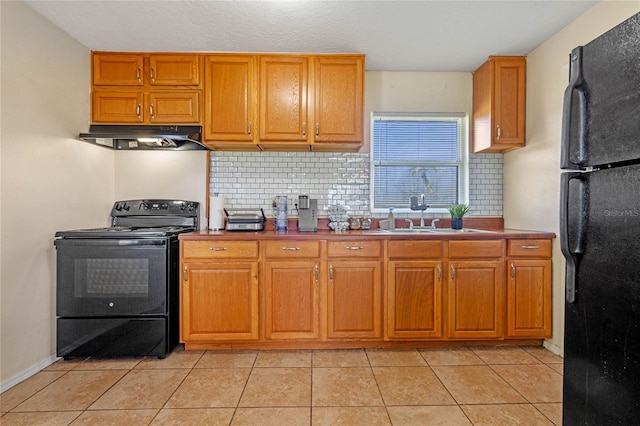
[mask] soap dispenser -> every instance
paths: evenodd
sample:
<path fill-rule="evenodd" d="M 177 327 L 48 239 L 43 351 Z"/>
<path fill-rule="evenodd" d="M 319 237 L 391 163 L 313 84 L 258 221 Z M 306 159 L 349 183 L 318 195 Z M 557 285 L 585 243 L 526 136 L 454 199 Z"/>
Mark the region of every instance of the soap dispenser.
<path fill-rule="evenodd" d="M 393 212 L 394 208 L 392 207 L 389 208 L 388 219 L 389 223 L 388 224 L 388 229 L 393 230 L 395 229 L 395 220 Z"/>

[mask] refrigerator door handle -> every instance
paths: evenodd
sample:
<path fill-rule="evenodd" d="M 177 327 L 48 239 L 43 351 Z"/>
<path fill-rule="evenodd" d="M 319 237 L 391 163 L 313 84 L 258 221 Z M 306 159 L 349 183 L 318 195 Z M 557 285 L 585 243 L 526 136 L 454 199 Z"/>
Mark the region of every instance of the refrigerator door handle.
<path fill-rule="evenodd" d="M 582 90 L 583 81 L 582 60 L 582 45 L 572 51 L 570 57 L 570 75 L 569 84 L 564 93 L 561 141 L 561 168 L 565 169 L 578 170 L 585 161 L 585 144 L 586 130 L 585 128 L 586 98 Z M 572 120 L 574 103 L 573 101 L 574 93 L 578 93 L 579 107 L 579 131 L 577 137 L 572 138 Z M 572 152 L 574 148 L 572 142 L 576 145 L 577 153 Z M 572 157 L 572 153 L 576 156 L 577 154 L 577 159 Z"/>
<path fill-rule="evenodd" d="M 583 251 L 583 241 L 582 237 L 587 205 L 586 191 L 586 177 L 584 173 L 575 172 L 561 174 L 560 230 L 560 236 L 561 250 L 566 260 L 565 289 L 565 298 L 568 303 L 574 303 L 576 298 L 577 264 L 580 257 Z M 579 213 L 572 212 L 573 221 L 569 220 L 570 211 L 569 213 L 570 203 L 579 209 Z"/>

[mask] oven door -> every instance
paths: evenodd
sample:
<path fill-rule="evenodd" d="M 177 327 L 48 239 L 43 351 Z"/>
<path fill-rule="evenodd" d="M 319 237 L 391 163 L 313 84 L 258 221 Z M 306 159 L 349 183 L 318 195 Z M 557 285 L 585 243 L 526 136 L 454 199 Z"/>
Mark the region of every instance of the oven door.
<path fill-rule="evenodd" d="M 145 239 L 119 239 L 60 239 L 55 241 L 57 252 L 57 317 L 94 317 L 140 315 L 165 315 L 168 310 L 167 295 L 169 244 L 169 238 Z"/>

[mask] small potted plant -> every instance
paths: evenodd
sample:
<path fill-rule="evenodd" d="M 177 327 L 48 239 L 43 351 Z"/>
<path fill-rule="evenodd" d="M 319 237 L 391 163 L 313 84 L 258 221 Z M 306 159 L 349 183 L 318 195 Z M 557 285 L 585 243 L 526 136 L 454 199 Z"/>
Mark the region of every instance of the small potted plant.
<path fill-rule="evenodd" d="M 451 216 L 451 229 L 462 229 L 463 225 L 463 217 L 469 210 L 469 206 L 465 204 L 456 204 L 448 207 L 448 210 Z"/>

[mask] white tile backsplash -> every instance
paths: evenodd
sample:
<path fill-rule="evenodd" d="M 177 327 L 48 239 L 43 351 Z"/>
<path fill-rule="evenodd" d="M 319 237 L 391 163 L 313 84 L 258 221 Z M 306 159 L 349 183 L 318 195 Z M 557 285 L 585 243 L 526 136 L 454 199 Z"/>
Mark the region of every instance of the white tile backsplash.
<path fill-rule="evenodd" d="M 326 205 L 339 203 L 349 206 L 351 214 L 369 214 L 369 182 L 370 162 L 369 153 L 268 152 L 245 152 L 213 151 L 211 155 L 210 190 L 211 195 L 218 194 L 225 198 L 226 206 L 232 208 L 265 208 L 265 214 L 270 215 L 273 196 L 287 194 L 290 215 L 298 215 L 294 208 L 298 195 L 305 194 L 317 199 L 320 215 L 325 215 Z M 470 154 L 469 177 L 469 202 L 472 216 L 502 216 L 503 155 L 499 154 Z"/>

